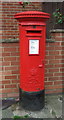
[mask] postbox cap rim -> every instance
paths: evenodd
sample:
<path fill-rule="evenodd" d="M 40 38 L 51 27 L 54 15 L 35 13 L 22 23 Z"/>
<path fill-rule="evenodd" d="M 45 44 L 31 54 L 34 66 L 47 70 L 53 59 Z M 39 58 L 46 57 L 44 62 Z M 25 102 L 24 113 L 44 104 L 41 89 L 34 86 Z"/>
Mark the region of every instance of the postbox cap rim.
<path fill-rule="evenodd" d="M 39 17 L 50 18 L 50 14 L 48 13 L 43 12 L 39 11 L 24 11 L 26 12 L 21 12 L 16 14 L 15 17 L 16 18 L 22 17 L 20 18 L 25 17 L 37 17 L 35 16 Z"/>

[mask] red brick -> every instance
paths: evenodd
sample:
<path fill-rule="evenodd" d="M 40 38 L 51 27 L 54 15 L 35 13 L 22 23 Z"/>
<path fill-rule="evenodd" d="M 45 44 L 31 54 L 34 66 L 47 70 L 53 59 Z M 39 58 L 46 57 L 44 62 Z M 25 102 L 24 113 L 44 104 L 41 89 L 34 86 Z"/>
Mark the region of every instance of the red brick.
<path fill-rule="evenodd" d="M 62 85 L 64 85 L 64 79 L 62 82 Z"/>
<path fill-rule="evenodd" d="M 47 71 L 49 70 L 45 69 L 45 73 L 47 73 Z"/>
<path fill-rule="evenodd" d="M 2 56 L 10 56 L 10 53 L 2 53 Z"/>
<path fill-rule="evenodd" d="M 62 43 L 61 41 L 61 47 L 63 45 L 64 47 L 64 40 Z"/>
<path fill-rule="evenodd" d="M 59 51 L 49 51 L 49 55 L 57 55 L 58 54 L 59 56 Z"/>
<path fill-rule="evenodd" d="M 10 84 L 10 80 L 5 80 L 5 81 L 0 81 L 1 82 L 2 82 L 3 86 L 5 84 Z"/>
<path fill-rule="evenodd" d="M 0 89 L 4 88 L 4 85 L 0 85 Z"/>
<path fill-rule="evenodd" d="M 54 64 L 58 63 L 62 63 L 61 60 L 49 60 L 50 65 L 51 64 L 55 63 Z"/>
<path fill-rule="evenodd" d="M 2 62 L 2 65 L 5 66 L 9 66 L 10 64 L 10 62 L 6 61 L 7 62 Z"/>
<path fill-rule="evenodd" d="M 16 61 L 20 61 L 20 57 L 16 57 Z"/>
<path fill-rule="evenodd" d="M 4 89 L 0 90 L 0 93 L 7 93 L 18 92 L 18 89 L 13 89 L 7 88 L 9 89 Z"/>
<path fill-rule="evenodd" d="M 60 76 L 62 77 L 57 76 L 56 78 L 55 76 L 53 77 L 48 78 L 49 81 L 53 81 L 60 80 L 64 79 L 64 77 Z"/>
<path fill-rule="evenodd" d="M 49 85 L 53 85 L 53 82 L 47 82 L 46 80 L 45 85 L 45 86 Z"/>
<path fill-rule="evenodd" d="M 19 67 L 20 63 L 21 62 L 15 62 L 17 61 L 13 62 L 12 60 L 11 65 L 18 65 Z"/>
<path fill-rule="evenodd" d="M 59 51 L 61 52 L 59 53 L 64 55 L 64 51 Z"/>
<path fill-rule="evenodd" d="M 48 47 L 47 45 L 46 50 L 54 50 L 54 45 L 53 47 L 49 46 Z"/>
<path fill-rule="evenodd" d="M 18 70 L 18 67 L 14 66 L 15 67 L 10 66 L 12 67 L 5 67 L 5 70 Z"/>
<path fill-rule="evenodd" d="M 14 97 L 12 98 L 16 97 L 15 98 L 18 97 L 19 97 L 19 93 L 11 93 L 6 95 L 8 96 L 6 97 Z"/>
<path fill-rule="evenodd" d="M 46 82 L 48 78 L 45 78 L 45 80 Z"/>
<path fill-rule="evenodd" d="M 64 66 L 61 64 L 55 64 L 55 66 L 54 64 L 55 68 Z"/>
<path fill-rule="evenodd" d="M 54 73 L 54 76 L 62 76 L 62 73 Z"/>
<path fill-rule="evenodd" d="M 55 57 L 56 56 L 48 55 L 50 56 L 46 56 L 45 59 L 54 59 Z"/>
<path fill-rule="evenodd" d="M 5 76 L 2 76 L 2 73 L 0 76 L 0 80 L 6 79 L 5 78 Z"/>
<path fill-rule="evenodd" d="M 60 68 L 60 72 L 63 72 L 64 70 L 64 68 Z"/>
<path fill-rule="evenodd" d="M 7 94 L 3 94 L 1 95 L 0 93 L 0 99 L 2 95 L 2 98 L 7 98 Z"/>
<path fill-rule="evenodd" d="M 7 39 L 7 36 L 2 36 L 2 39 Z M 4 51 L 5 51 L 5 50 L 4 49 Z"/>
<path fill-rule="evenodd" d="M 45 94 L 50 94 L 55 92 L 51 90 L 45 90 Z"/>
<path fill-rule="evenodd" d="M 45 73 L 45 77 L 49 77 L 53 76 L 53 73 Z"/>
<path fill-rule="evenodd" d="M 2 66 L 2 61 L 0 61 L 0 66 Z"/>
<path fill-rule="evenodd" d="M 56 50 L 62 50 L 62 46 L 57 46 L 53 49 Z"/>
<path fill-rule="evenodd" d="M 16 70 L 11 72 L 13 73 L 11 74 L 19 74 L 20 72 L 20 70 Z"/>
<path fill-rule="evenodd" d="M 60 33 L 55 33 L 55 36 L 62 36 L 62 35 L 61 31 Z"/>
<path fill-rule="evenodd" d="M 13 85 L 5 85 L 5 88 L 12 88 L 10 89 L 15 88 L 17 87 L 16 84 L 11 84 Z"/>
<path fill-rule="evenodd" d="M 0 47 L 2 47 L 2 43 L 0 43 Z"/>
<path fill-rule="evenodd" d="M 4 70 L 2 69 L 4 68 L 0 66 L 0 71 Z"/>
<path fill-rule="evenodd" d="M 53 86 L 45 86 L 46 89 L 58 89 L 62 88 L 62 85 L 57 85 Z"/>
<path fill-rule="evenodd" d="M 16 59 L 16 57 L 4 57 L 4 61 L 15 61 Z"/>
<path fill-rule="evenodd" d="M 19 52 L 14 52 L 16 53 L 11 53 L 11 56 L 19 56 L 20 55 Z"/>
<path fill-rule="evenodd" d="M 55 59 L 62 59 L 62 55 L 58 55 L 60 56 L 55 56 Z"/>
<path fill-rule="evenodd" d="M 63 64 L 64 62 L 63 58 L 62 60 L 61 60 Z"/>
<path fill-rule="evenodd" d="M 60 42 L 55 42 L 53 43 L 49 43 L 50 46 L 60 46 Z"/>
<path fill-rule="evenodd" d="M 64 80 L 64 77 L 62 75 L 62 80 Z"/>
<path fill-rule="evenodd" d="M 12 48 L 4 48 L 4 52 L 12 52 L 16 51 L 16 48 L 10 47 Z"/>
<path fill-rule="evenodd" d="M 18 79 L 20 79 L 20 74 L 17 75 Z"/>
<path fill-rule="evenodd" d="M 45 51 L 45 54 L 48 55 L 50 53 L 47 51 Z"/>
<path fill-rule="evenodd" d="M 49 69 L 49 72 L 59 72 L 59 69 Z"/>
<path fill-rule="evenodd" d="M 2 75 L 3 71 L 0 71 L 0 77 Z"/>
<path fill-rule="evenodd" d="M 62 89 L 57 89 L 55 90 L 46 90 L 45 92 L 46 94 L 50 94 L 53 93 L 51 94 L 56 93 L 61 93 L 62 91 Z"/>
<path fill-rule="evenodd" d="M 61 35 L 60 37 L 56 37 L 56 41 L 63 41 L 63 39 Z"/>
<path fill-rule="evenodd" d="M 14 90 L 15 93 L 19 92 L 19 89 L 17 88 L 15 89 Z"/>
<path fill-rule="evenodd" d="M 13 73 L 10 71 L 3 71 L 2 74 L 2 75 L 6 76 L 4 75 L 11 75 Z"/>
<path fill-rule="evenodd" d="M 45 64 L 48 64 L 49 63 L 48 60 L 45 60 Z"/>
<path fill-rule="evenodd" d="M 13 75 L 15 76 L 5 76 L 5 79 L 17 79 L 17 75 Z"/>
<path fill-rule="evenodd" d="M 0 52 L 2 53 L 2 48 L 0 48 Z"/>
<path fill-rule="evenodd" d="M 10 82 L 15 83 L 19 83 L 19 80 L 13 80 Z"/>
<path fill-rule="evenodd" d="M 0 61 L 3 61 L 3 58 L 0 58 Z"/>
<path fill-rule="evenodd" d="M 54 85 L 57 85 L 62 84 L 62 81 L 56 81 L 55 80 Z"/>
<path fill-rule="evenodd" d="M 47 68 L 54 68 L 54 63 L 53 65 L 51 64 L 52 65 L 49 64 L 44 66 Z"/>
<path fill-rule="evenodd" d="M 20 85 L 20 84 L 19 82 L 17 85 L 18 89 Z"/>

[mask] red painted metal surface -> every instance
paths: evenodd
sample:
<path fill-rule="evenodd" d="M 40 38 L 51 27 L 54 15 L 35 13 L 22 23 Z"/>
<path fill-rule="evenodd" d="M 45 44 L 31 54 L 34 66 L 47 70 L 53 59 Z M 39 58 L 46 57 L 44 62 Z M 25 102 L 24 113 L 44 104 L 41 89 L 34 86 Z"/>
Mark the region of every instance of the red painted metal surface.
<path fill-rule="evenodd" d="M 30 92 L 35 92 L 39 91 L 44 90 L 44 71 L 45 73 L 44 69 L 45 53 L 45 48 L 46 32 L 46 21 L 49 17 L 50 19 L 50 15 L 46 13 L 35 11 L 28 11 L 30 12 L 25 12 L 19 13 L 15 15 L 15 18 L 18 19 L 19 23 L 20 39 L 20 88 L 25 91 Z"/>

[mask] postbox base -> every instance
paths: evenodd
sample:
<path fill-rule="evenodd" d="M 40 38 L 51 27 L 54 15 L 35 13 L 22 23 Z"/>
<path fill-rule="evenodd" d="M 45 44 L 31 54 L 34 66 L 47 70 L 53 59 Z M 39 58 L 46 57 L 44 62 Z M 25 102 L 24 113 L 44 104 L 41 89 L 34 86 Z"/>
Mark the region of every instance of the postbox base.
<path fill-rule="evenodd" d="M 44 90 L 37 92 L 28 92 L 22 91 L 20 88 L 19 91 L 20 102 L 19 102 L 21 107 L 23 107 L 25 109 L 30 110 L 34 110 L 32 111 L 36 110 L 35 111 L 39 110 L 43 108 L 45 104 L 44 94 Z"/>

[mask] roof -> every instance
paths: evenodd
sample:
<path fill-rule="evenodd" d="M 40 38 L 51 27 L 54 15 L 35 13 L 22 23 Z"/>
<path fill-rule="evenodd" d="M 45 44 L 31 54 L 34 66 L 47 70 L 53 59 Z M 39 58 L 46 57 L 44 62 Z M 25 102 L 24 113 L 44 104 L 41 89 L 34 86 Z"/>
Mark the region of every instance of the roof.
<path fill-rule="evenodd" d="M 50 18 L 50 14 L 48 13 L 37 11 L 24 11 L 26 12 L 21 12 L 16 14 L 15 17 L 15 18 L 19 18 L 26 17 L 24 18 L 29 17 L 35 17 L 48 18 L 46 19 Z"/>

